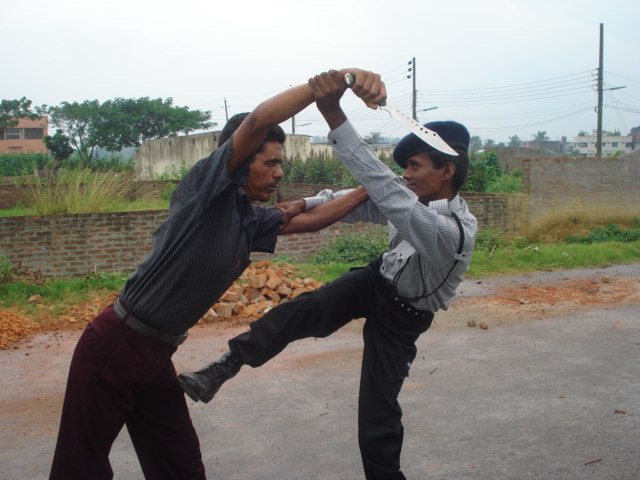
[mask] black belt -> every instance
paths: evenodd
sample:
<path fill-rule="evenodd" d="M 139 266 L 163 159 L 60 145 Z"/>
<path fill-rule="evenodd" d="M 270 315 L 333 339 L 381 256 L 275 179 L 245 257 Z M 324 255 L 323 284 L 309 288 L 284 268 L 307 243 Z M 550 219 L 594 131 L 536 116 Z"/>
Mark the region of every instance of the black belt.
<path fill-rule="evenodd" d="M 114 310 L 118 317 L 123 320 L 125 324 L 137 332 L 148 337 L 176 346 L 183 344 L 187 340 L 188 332 L 181 335 L 170 335 L 149 326 L 132 315 L 130 313 L 118 297 L 114 304 Z"/>
<path fill-rule="evenodd" d="M 380 291 L 395 308 L 401 311 L 407 316 L 422 317 L 433 315 L 432 312 L 415 308 L 409 301 L 397 293 L 392 285 L 386 280 L 383 285 L 380 286 Z"/>

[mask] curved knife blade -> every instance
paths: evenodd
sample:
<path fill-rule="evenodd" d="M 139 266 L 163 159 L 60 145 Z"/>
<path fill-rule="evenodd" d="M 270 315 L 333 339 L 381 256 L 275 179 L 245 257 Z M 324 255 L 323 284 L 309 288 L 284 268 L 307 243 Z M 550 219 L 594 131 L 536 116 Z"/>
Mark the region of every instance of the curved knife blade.
<path fill-rule="evenodd" d="M 440 137 L 438 133 L 425 127 L 416 121 L 401 109 L 395 105 L 385 102 L 385 105 L 378 105 L 379 109 L 384 110 L 390 114 L 393 119 L 400 123 L 429 145 L 438 150 L 449 155 L 458 156 L 458 153 L 452 148 Z M 352 87 L 355 82 L 355 75 L 351 74 L 345 74 L 345 82 L 348 87 Z"/>
<path fill-rule="evenodd" d="M 454 156 L 458 156 L 458 153 L 452 148 L 440 137 L 438 133 L 425 127 L 416 121 L 397 106 L 396 106 L 387 102 L 385 105 L 379 105 L 379 109 L 387 111 L 392 117 L 429 145 L 442 152 Z"/>

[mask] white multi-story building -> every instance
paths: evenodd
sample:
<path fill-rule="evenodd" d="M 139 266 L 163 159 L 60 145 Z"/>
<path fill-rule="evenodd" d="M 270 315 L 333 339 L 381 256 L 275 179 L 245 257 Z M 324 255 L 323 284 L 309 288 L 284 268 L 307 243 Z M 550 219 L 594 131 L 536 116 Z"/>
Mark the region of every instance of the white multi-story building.
<path fill-rule="evenodd" d="M 602 139 L 602 157 L 613 156 L 619 152 L 626 154 L 631 152 L 635 149 L 632 135 L 624 136 L 605 135 L 603 132 Z M 595 157 L 597 152 L 596 144 L 597 142 L 597 131 L 593 130 L 593 135 L 587 136 L 578 136 L 574 137 L 574 146 L 573 150 L 579 152 L 579 156 L 591 157 Z"/>

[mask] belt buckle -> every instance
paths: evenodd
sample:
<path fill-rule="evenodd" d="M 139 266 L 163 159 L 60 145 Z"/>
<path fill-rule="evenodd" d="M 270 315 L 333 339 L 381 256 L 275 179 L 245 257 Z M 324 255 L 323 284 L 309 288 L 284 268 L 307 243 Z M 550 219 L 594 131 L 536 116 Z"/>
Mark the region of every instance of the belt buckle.
<path fill-rule="evenodd" d="M 179 336 L 178 336 L 177 340 L 173 343 L 173 346 L 179 346 L 183 344 L 187 339 L 188 335 L 188 332 L 187 332 L 183 334 Z"/>

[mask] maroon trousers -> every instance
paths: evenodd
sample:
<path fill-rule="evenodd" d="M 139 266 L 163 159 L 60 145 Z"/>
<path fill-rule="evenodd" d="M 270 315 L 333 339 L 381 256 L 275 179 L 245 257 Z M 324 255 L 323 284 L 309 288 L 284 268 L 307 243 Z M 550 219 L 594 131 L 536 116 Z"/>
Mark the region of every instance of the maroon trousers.
<path fill-rule="evenodd" d="M 87 326 L 76 347 L 71 364 L 58 437 L 50 476 L 50 480 L 113 479 L 113 474 L 108 457 L 112 445 L 123 425 L 126 425 L 146 479 L 206 479 L 198 439 L 190 418 L 183 392 L 175 381 L 176 373 L 171 358 L 177 347 L 150 338 L 136 332 L 122 322 L 110 305 Z"/>

